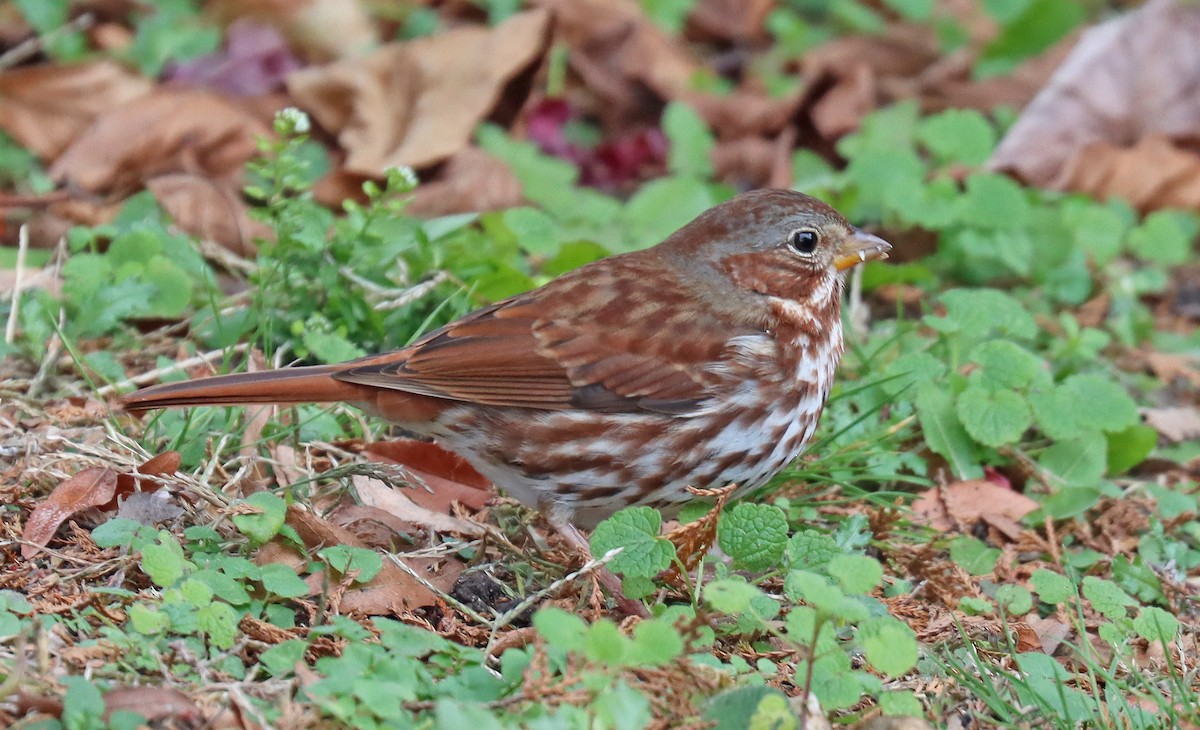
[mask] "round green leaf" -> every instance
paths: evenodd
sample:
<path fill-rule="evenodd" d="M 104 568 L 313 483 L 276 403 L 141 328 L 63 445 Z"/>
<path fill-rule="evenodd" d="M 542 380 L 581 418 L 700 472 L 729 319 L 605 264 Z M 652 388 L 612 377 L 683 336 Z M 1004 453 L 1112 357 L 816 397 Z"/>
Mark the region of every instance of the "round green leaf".
<path fill-rule="evenodd" d="M 718 524 L 718 542 L 721 549 L 733 558 L 736 564 L 751 570 L 762 570 L 778 565 L 788 544 L 786 514 L 777 506 L 750 503 L 741 503 L 722 514 Z"/>
<path fill-rule="evenodd" d="M 996 447 L 1017 442 L 1033 421 L 1029 407 L 1021 396 L 1011 391 L 992 391 L 977 385 L 971 385 L 957 398 L 956 411 L 965 429 L 977 441 L 988 446 Z"/>
<path fill-rule="evenodd" d="M 599 524 L 592 533 L 590 544 L 593 556 L 601 557 L 617 547 L 623 550 L 607 565 L 616 573 L 633 576 L 651 577 L 666 569 L 674 556 L 674 546 L 667 540 L 657 536 L 661 525 L 661 515 L 654 509 L 647 507 L 635 507 L 619 511 Z"/>

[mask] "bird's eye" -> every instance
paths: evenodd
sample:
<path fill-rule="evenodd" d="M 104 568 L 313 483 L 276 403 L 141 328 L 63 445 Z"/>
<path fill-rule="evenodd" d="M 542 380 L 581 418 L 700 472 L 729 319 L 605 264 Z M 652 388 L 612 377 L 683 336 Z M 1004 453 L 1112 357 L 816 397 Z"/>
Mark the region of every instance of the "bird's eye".
<path fill-rule="evenodd" d="M 810 256 L 815 250 L 818 244 L 820 236 L 816 230 L 809 228 L 803 228 L 789 232 L 787 240 L 787 245 L 796 252 L 805 256 Z"/>

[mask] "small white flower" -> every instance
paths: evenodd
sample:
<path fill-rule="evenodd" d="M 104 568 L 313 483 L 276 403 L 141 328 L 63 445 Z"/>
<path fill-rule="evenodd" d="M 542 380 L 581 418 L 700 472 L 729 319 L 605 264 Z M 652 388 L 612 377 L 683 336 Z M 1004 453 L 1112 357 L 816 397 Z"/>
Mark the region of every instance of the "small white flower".
<path fill-rule="evenodd" d="M 394 169 L 396 175 L 406 190 L 416 188 L 419 182 L 418 177 L 414 170 L 408 166 L 401 166 Z"/>
<path fill-rule="evenodd" d="M 310 119 L 306 113 L 294 107 L 286 107 L 278 112 L 276 117 L 277 121 L 287 125 L 295 134 L 304 134 L 311 130 L 311 124 Z"/>

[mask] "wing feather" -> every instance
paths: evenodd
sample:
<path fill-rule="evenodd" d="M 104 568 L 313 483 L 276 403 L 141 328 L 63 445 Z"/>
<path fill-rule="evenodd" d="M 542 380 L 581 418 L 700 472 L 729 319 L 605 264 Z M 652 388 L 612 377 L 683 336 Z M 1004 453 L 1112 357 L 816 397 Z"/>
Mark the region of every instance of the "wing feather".
<path fill-rule="evenodd" d="M 668 323 L 673 337 L 636 337 L 646 326 L 644 313 L 633 306 L 626 287 L 638 277 L 620 274 L 565 277 L 538 291 L 537 296 L 521 295 L 476 312 L 427 336 L 388 359 L 364 359 L 336 375 L 338 380 L 470 403 L 550 410 L 585 409 L 613 412 L 655 412 L 684 415 L 698 412 L 710 398 L 736 381 L 729 367 L 713 367 L 714 361 L 726 361 L 734 355 L 729 339 L 747 332 L 714 330 L 713 321 L 679 318 Z"/>

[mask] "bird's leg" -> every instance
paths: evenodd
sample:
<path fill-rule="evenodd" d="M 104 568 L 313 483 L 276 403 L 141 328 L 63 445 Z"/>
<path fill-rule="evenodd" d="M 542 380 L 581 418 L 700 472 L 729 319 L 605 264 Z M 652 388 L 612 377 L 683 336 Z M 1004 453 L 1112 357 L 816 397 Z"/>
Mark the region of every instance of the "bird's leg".
<path fill-rule="evenodd" d="M 649 618 L 650 614 L 641 601 L 627 598 L 623 592 L 620 578 L 603 565 L 598 568 L 596 575 L 601 584 L 613 597 L 622 615 Z M 552 508 L 546 512 L 551 525 L 567 543 L 583 554 L 588 562 L 594 559 L 587 539 L 573 523 L 557 514 Z"/>

